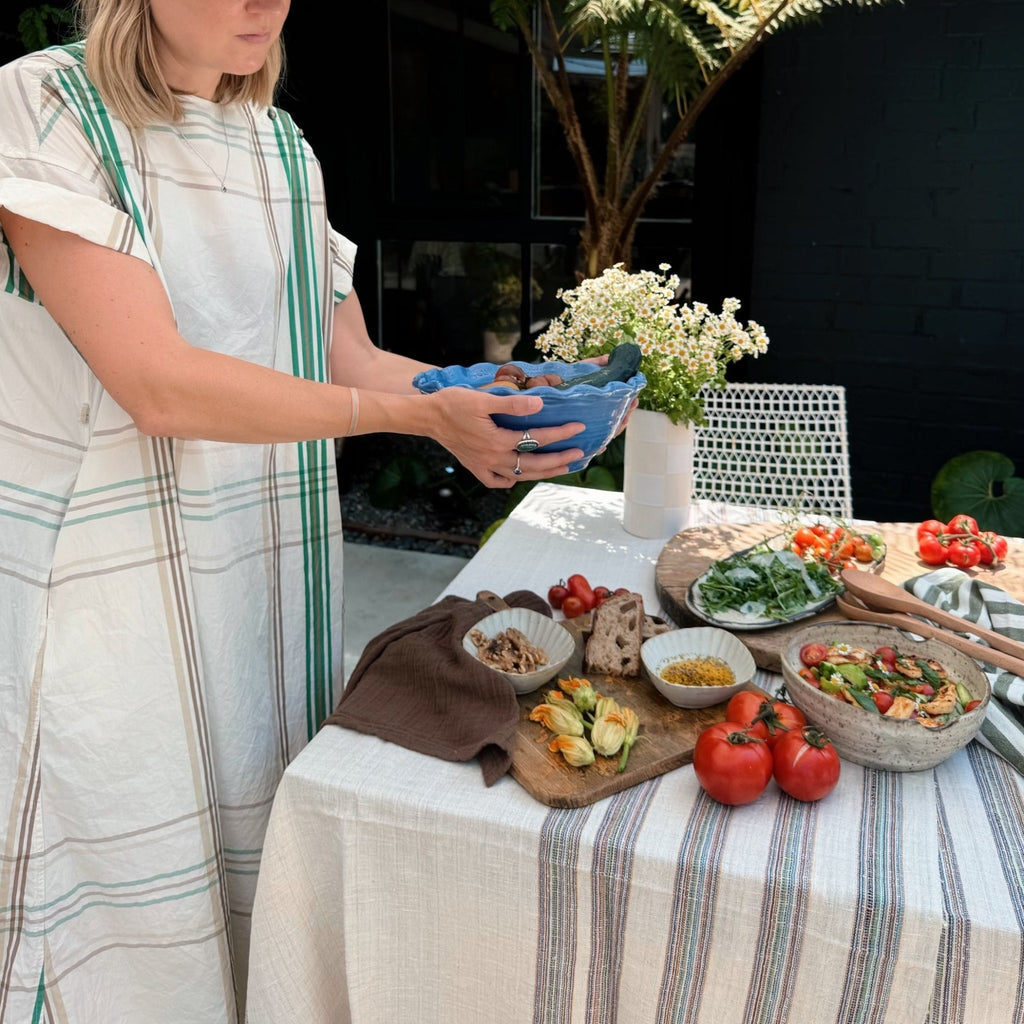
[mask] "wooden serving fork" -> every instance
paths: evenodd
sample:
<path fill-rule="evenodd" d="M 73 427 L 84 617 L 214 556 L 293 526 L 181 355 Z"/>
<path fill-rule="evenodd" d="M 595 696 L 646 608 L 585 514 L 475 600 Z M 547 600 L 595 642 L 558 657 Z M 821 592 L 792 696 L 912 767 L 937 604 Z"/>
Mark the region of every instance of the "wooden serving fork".
<path fill-rule="evenodd" d="M 1010 655 L 1017 659 L 1024 659 L 1024 644 L 947 611 L 941 610 L 913 595 L 892 582 L 874 574 L 855 569 L 846 569 L 841 572 L 840 577 L 848 592 L 858 598 L 865 606 L 880 611 L 901 612 L 922 617 L 947 628 L 978 637 L 994 648 Z"/>
<path fill-rule="evenodd" d="M 839 594 L 836 599 L 836 608 L 850 619 L 893 626 L 906 632 L 939 640 L 979 661 L 1004 669 L 1024 678 L 1024 660 L 984 645 L 973 642 L 958 634 L 904 614 L 881 611 L 868 607 L 851 594 Z"/>

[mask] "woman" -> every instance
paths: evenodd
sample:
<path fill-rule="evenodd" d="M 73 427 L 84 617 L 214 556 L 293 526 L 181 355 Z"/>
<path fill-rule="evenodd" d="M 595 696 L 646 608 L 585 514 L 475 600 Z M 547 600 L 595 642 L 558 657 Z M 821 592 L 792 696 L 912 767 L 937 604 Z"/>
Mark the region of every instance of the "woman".
<path fill-rule="evenodd" d="M 288 116 L 270 106 L 282 59 L 280 36 L 289 0 L 83 0 L 84 44 L 29 55 L 0 70 L 0 280 L 0 637 L 0 965 L 0 1021 L 223 1022 L 241 1015 L 251 901 L 267 812 L 281 772 L 334 705 L 341 658 L 341 532 L 331 438 L 377 430 L 434 437 L 488 486 L 561 474 L 580 451 L 516 455 L 517 433 L 496 428 L 491 413 L 527 414 L 542 404 L 529 394 L 503 397 L 457 389 L 421 397 L 409 382 L 425 364 L 379 350 L 370 342 L 350 279 L 354 247 L 329 227 L 318 164 Z M 541 444 L 572 437 L 582 423 L 536 431 Z"/>

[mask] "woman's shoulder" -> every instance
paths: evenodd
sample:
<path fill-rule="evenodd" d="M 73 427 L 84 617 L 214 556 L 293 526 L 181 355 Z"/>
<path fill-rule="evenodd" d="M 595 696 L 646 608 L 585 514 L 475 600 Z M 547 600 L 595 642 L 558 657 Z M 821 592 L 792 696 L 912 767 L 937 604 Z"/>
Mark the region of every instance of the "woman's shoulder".
<path fill-rule="evenodd" d="M 56 75 L 66 72 L 84 71 L 84 45 L 75 43 L 63 46 L 56 46 L 32 52 L 15 59 L 0 68 L 0 80 L 7 82 L 17 81 L 23 83 L 34 80 L 42 82 Z"/>

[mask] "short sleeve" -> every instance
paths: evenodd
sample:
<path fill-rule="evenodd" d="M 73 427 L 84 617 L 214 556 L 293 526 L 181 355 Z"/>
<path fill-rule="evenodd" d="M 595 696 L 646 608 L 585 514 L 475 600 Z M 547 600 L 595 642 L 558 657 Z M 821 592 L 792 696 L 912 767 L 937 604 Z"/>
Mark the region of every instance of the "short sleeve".
<path fill-rule="evenodd" d="M 354 265 L 357 247 L 353 242 L 331 228 L 330 233 L 330 246 L 334 275 L 334 300 L 336 304 L 344 300 L 352 288 L 353 281 Z"/>
<path fill-rule="evenodd" d="M 130 216 L 124 209 L 105 166 L 69 106 L 59 80 L 60 74 L 75 72 L 74 58 L 59 49 L 29 55 L 0 69 L 0 108 L 5 112 L 0 122 L 0 205 L 17 214 L 78 235 L 92 242 L 153 262 Z M 0 252 L 0 260 L 10 259 L 6 252 Z"/>

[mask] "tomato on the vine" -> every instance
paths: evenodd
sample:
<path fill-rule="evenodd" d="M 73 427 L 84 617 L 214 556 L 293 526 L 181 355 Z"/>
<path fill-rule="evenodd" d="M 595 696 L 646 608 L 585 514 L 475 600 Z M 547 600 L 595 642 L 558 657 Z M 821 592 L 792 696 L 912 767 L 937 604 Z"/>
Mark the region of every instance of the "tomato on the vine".
<path fill-rule="evenodd" d="M 1001 563 L 1008 552 L 1008 543 L 1005 538 L 991 531 L 982 531 L 979 536 L 979 549 L 981 557 L 981 564 L 989 565 Z"/>
<path fill-rule="evenodd" d="M 919 555 L 926 564 L 933 565 L 942 565 L 946 563 L 948 556 L 948 548 L 938 540 L 936 536 L 931 534 L 923 534 L 919 541 Z"/>
<path fill-rule="evenodd" d="M 575 618 L 583 614 L 588 610 L 581 599 L 575 595 L 569 594 L 562 602 L 561 610 L 565 618 Z"/>
<path fill-rule="evenodd" d="M 921 522 L 916 529 L 917 540 L 921 540 L 924 534 L 929 534 L 935 536 L 941 533 L 945 532 L 945 524 L 937 519 L 931 519 Z"/>
<path fill-rule="evenodd" d="M 727 721 L 709 726 L 700 733 L 694 747 L 693 764 L 697 779 L 709 796 L 722 804 L 737 805 L 751 803 L 759 797 L 772 777 L 773 761 L 772 753 L 764 741 L 749 735 L 740 723 Z"/>
<path fill-rule="evenodd" d="M 773 752 L 774 764 L 773 774 L 780 788 L 795 799 L 806 801 L 820 800 L 834 789 L 840 777 L 840 759 L 830 740 L 815 728 L 807 726 L 787 733 L 778 740 Z"/>
<path fill-rule="evenodd" d="M 958 514 L 953 517 L 945 527 L 945 532 L 952 533 L 965 533 L 977 535 L 979 531 L 978 523 L 974 517 L 964 514 Z"/>
<path fill-rule="evenodd" d="M 731 698 L 726 707 L 726 719 L 745 725 L 751 735 L 765 740 L 771 750 L 779 738 L 790 730 L 798 728 L 806 724 L 806 718 L 801 710 L 789 702 L 776 699 L 767 699 L 761 695 L 752 691 L 740 691 Z"/>
<path fill-rule="evenodd" d="M 947 560 L 950 564 L 960 568 L 972 568 L 981 562 L 981 553 L 978 547 L 972 542 L 968 541 L 952 540 L 947 550 Z"/>
<path fill-rule="evenodd" d="M 576 573 L 569 576 L 567 581 L 567 585 L 570 595 L 578 598 L 584 604 L 584 611 L 589 611 L 596 605 L 596 599 L 594 591 L 590 584 L 584 575 Z"/>
<path fill-rule="evenodd" d="M 565 598 L 570 595 L 567 587 L 561 583 L 550 587 L 548 591 L 548 603 L 556 610 L 561 609 Z"/>

